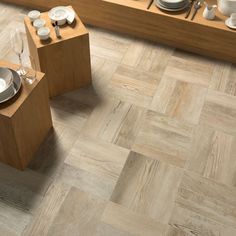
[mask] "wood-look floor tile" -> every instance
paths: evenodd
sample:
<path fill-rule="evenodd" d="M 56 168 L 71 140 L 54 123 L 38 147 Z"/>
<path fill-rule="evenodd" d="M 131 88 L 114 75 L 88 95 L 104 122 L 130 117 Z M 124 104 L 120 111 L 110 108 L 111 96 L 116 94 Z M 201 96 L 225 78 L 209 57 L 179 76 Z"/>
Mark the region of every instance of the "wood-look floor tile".
<path fill-rule="evenodd" d="M 0 201 L 0 235 L 5 236 L 14 236 L 21 235 L 24 229 L 29 223 L 31 219 L 31 215 L 28 213 L 22 210 L 8 205 Z"/>
<path fill-rule="evenodd" d="M 100 176 L 104 176 L 104 179 L 107 178 L 108 183 L 110 179 L 117 181 L 127 158 L 130 150 L 119 147 L 115 145 L 100 141 L 96 139 L 92 139 L 88 137 L 82 136 L 78 138 L 78 139 L 71 150 L 65 161 L 65 163 L 74 167 L 80 169 L 84 170 L 92 174 Z"/>
<path fill-rule="evenodd" d="M 150 157 L 181 167 L 183 167 L 185 164 L 191 141 L 193 130 L 193 126 L 189 124 L 182 122 L 176 120 L 168 117 L 162 114 L 157 113 L 152 111 L 148 111 L 143 122 L 143 124 L 139 133 L 132 148 L 132 150 Z"/>
<path fill-rule="evenodd" d="M 105 202 L 91 195 L 81 191 L 73 187 L 69 192 L 57 215 L 54 220 L 51 226 L 47 235 L 52 236 L 54 235 L 59 236 L 69 235 L 71 236 L 76 235 L 74 236 L 81 235 L 93 235 L 96 230 L 97 225 L 105 207 Z"/>
<path fill-rule="evenodd" d="M 143 108 L 138 107 L 134 105 L 132 105 L 129 110 L 125 118 L 120 126 L 120 127 L 119 131 L 114 139 L 113 143 L 119 146 L 129 149 L 131 149 L 132 146 L 139 131 L 144 119 L 145 111 Z"/>
<path fill-rule="evenodd" d="M 209 89 L 208 94 L 206 97 L 205 105 L 204 105 L 200 119 L 200 124 L 207 125 L 217 130 L 225 132 L 234 135 L 236 135 L 236 97 L 234 96 L 227 95 L 227 94 L 211 90 L 210 91 Z"/>
<path fill-rule="evenodd" d="M 49 188 L 45 197 L 41 203 L 38 209 L 34 212 L 32 221 L 30 223 L 25 229 L 23 235 L 26 236 L 36 235 L 45 236 L 47 235 L 50 227 L 59 210 L 65 199 L 71 188 L 70 186 L 63 184 L 55 182 Z"/>
<path fill-rule="evenodd" d="M 186 82 L 200 85 L 204 87 L 208 87 L 210 83 L 212 77 L 212 73 L 214 69 L 214 65 L 212 61 L 207 61 L 205 58 L 205 60 L 201 57 L 197 59 L 196 60 L 197 56 L 189 60 L 188 55 L 186 58 L 186 54 L 182 55 L 175 53 L 174 53 L 173 57 L 170 59 L 168 64 L 166 67 L 165 74 L 163 75 L 173 77 L 178 80 Z"/>
<path fill-rule="evenodd" d="M 147 72 L 140 71 L 131 67 L 125 66 L 119 66 L 113 76 L 108 86 L 108 91 L 107 91 L 110 96 L 114 96 L 119 99 L 125 101 L 135 104 L 138 106 L 147 107 L 150 103 L 160 81 L 160 77 L 154 74 Z"/>
<path fill-rule="evenodd" d="M 113 178 L 108 179 L 108 177 L 104 175 L 100 174 L 101 175 L 98 174 L 94 175 L 94 174 L 85 170 L 76 168 L 76 167 L 66 164 L 64 164 L 63 167 L 58 174 L 57 180 L 61 182 L 78 188 L 85 192 L 92 194 L 99 197 L 100 198 L 106 200 L 110 199 L 110 197 L 114 189 L 117 182 L 117 180 Z"/>
<path fill-rule="evenodd" d="M 213 73 L 210 85 L 210 89 L 225 93 L 231 95 L 235 96 L 236 94 L 236 84 L 235 80 L 236 74 L 236 69 L 235 65 L 232 65 L 228 63 L 222 62 L 218 62 L 220 63 L 216 63 Z"/>
<path fill-rule="evenodd" d="M 235 228 L 225 226 L 225 225 L 215 221 L 196 211 L 180 206 L 177 204 L 174 210 L 173 209 L 172 217 L 169 224 L 173 226 L 173 227 L 167 236 L 232 236 L 236 234 Z"/>
<path fill-rule="evenodd" d="M 197 236 L 198 235 L 226 235 L 225 230 L 230 231 L 232 229 L 231 235 L 234 235 L 236 231 L 236 189 L 233 187 L 227 186 L 201 176 L 192 172 L 185 172 L 182 179 L 176 198 L 176 208 L 173 212 L 172 218 L 170 222 L 174 225 L 178 225 L 179 227 L 187 229 L 194 232 L 198 232 Z"/>
<path fill-rule="evenodd" d="M 54 130 L 50 136 L 45 140 L 43 144 L 40 148 L 35 157 L 32 161 L 29 166 L 29 168 L 35 171 L 43 174 L 46 176 L 54 178 L 56 177 L 57 173 L 61 168 L 63 164 L 65 159 L 77 138 L 78 136 L 78 130 L 74 128 L 62 126 L 60 125 L 54 124 Z"/>
<path fill-rule="evenodd" d="M 118 229 L 108 224 L 101 222 L 100 222 L 98 226 L 96 231 L 95 236 L 112 236 L 110 235 L 115 236 L 135 236 L 135 234 L 132 234 L 128 232 L 126 232 L 120 229 Z"/>
<path fill-rule="evenodd" d="M 155 111 L 163 113 L 171 117 L 193 124 L 198 124 L 202 108 L 204 104 L 205 96 L 207 92 L 207 89 L 201 86 L 195 84 L 183 82 L 181 81 L 177 81 L 173 78 L 164 76 L 161 82 L 159 87 L 156 92 L 151 105 L 151 109 Z"/>
<path fill-rule="evenodd" d="M 82 130 L 82 133 L 93 137 L 98 137 L 105 141 L 112 142 L 114 138 L 117 134 L 122 123 L 125 118 L 131 107 L 131 105 L 127 103 L 118 100 L 112 99 L 110 99 L 99 105 L 95 108 L 85 124 Z"/>
<path fill-rule="evenodd" d="M 236 178 L 235 180 L 236 172 L 236 161 L 235 157 L 236 153 L 236 137 L 230 135 L 222 132 L 211 129 L 205 126 L 201 126 L 197 128 L 194 136 L 193 143 L 191 149 L 191 153 L 189 157 L 188 165 L 188 170 L 190 170 L 198 173 L 205 177 L 210 178 L 222 183 L 233 186 L 236 186 Z"/>
<path fill-rule="evenodd" d="M 38 207 L 46 192 L 53 180 L 39 173 L 33 172 L 32 170 L 28 169 L 23 172 L 10 167 L 6 165 L 0 164 L 0 198 L 1 202 L 5 203 L 14 208 L 16 208 L 26 212 L 32 213 Z"/>
<path fill-rule="evenodd" d="M 183 172 L 178 168 L 172 166 L 144 156 L 133 152 L 131 152 L 112 195 L 111 200 L 112 201 L 125 207 L 132 211 L 152 218 L 164 223 L 168 223 L 174 203 L 175 196 Z"/>
<path fill-rule="evenodd" d="M 141 59 L 141 55 L 143 54 L 145 47 L 145 46 L 143 42 L 144 41 L 136 40 L 132 42 L 124 55 L 124 56 L 121 62 L 124 65 L 135 67 L 138 65 Z"/>
<path fill-rule="evenodd" d="M 129 233 L 128 236 L 133 235 L 137 235 L 144 236 L 142 235 L 155 236 L 161 236 L 165 235 L 167 229 L 167 225 L 165 225 L 159 222 L 147 217 L 143 216 L 139 214 L 136 214 L 124 207 L 118 204 L 112 203 L 114 202 L 109 202 L 105 209 L 105 210 L 102 216 L 102 222 L 106 223 L 106 224 L 110 225 L 119 230 Z M 128 234 L 123 234 L 126 235 Z"/>

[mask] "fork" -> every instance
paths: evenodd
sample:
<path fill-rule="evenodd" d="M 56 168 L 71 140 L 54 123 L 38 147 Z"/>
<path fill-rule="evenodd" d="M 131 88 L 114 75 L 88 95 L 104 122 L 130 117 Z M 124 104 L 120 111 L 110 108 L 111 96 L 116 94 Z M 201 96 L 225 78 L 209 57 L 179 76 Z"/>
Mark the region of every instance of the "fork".
<path fill-rule="evenodd" d="M 201 7 L 202 5 L 202 1 L 201 0 L 197 1 L 194 5 L 194 12 L 192 16 L 191 20 L 192 22 L 195 17 L 198 11 Z"/>

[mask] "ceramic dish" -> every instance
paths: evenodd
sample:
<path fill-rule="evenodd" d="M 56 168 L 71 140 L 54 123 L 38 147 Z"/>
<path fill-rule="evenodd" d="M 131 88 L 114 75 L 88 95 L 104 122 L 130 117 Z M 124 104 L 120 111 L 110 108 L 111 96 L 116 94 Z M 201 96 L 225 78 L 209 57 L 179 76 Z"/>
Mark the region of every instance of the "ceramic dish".
<path fill-rule="evenodd" d="M 30 11 L 28 14 L 28 18 L 29 17 L 31 22 L 35 21 L 35 20 L 40 18 L 40 14 L 41 15 L 39 11 L 35 10 L 32 10 L 34 11 Z"/>
<path fill-rule="evenodd" d="M 6 102 L 7 101 L 14 97 L 20 90 L 22 82 L 21 83 L 21 79 L 17 72 L 13 70 L 9 69 L 11 72 L 13 76 L 13 92 L 6 97 L 1 99 L 0 97 L 0 103 Z"/>
<path fill-rule="evenodd" d="M 58 25 L 64 25 L 67 21 L 68 13 L 68 9 L 67 11 L 66 7 L 60 6 L 53 8 L 49 11 L 48 15 L 51 20 L 52 23 L 58 22 Z"/>
<path fill-rule="evenodd" d="M 33 26 L 37 29 L 36 30 L 40 29 L 40 28 L 45 26 L 46 22 L 44 19 L 37 19 L 33 22 Z"/>
<path fill-rule="evenodd" d="M 47 27 L 43 27 L 39 29 L 38 29 L 37 33 L 40 39 L 43 40 L 47 40 L 50 36 L 50 29 Z"/>
<path fill-rule="evenodd" d="M 170 8 L 163 5 L 160 1 L 161 0 L 156 0 L 156 3 L 155 1 L 156 6 L 162 10 L 167 11 L 173 12 L 180 11 L 185 9 L 189 6 L 189 2 L 187 1 L 186 0 L 186 4 L 183 6 L 176 8 Z"/>
<path fill-rule="evenodd" d="M 236 25 L 233 25 L 231 22 L 230 18 L 228 18 L 225 22 L 226 26 L 230 28 L 231 29 L 232 29 L 236 30 Z"/>

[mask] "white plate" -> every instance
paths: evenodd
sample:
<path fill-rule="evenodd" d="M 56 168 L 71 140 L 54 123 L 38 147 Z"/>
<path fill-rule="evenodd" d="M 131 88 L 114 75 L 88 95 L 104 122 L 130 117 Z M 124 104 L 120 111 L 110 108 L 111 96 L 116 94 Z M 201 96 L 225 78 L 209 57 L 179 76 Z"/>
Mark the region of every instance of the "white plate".
<path fill-rule="evenodd" d="M 225 22 L 226 26 L 227 26 L 231 29 L 235 29 L 236 31 L 236 25 L 232 25 L 230 21 L 230 18 L 228 18 Z"/>
<path fill-rule="evenodd" d="M 166 2 L 168 4 L 181 4 L 179 3 L 186 1 L 184 0 L 162 0 L 162 2 Z"/>
<path fill-rule="evenodd" d="M 48 14 L 50 19 L 52 20 L 52 22 L 58 21 L 58 25 L 63 25 L 67 22 L 69 23 L 67 24 L 72 24 L 75 18 L 75 14 L 74 10 L 69 7 L 61 6 L 57 6 L 59 7 L 52 8 L 49 12 Z"/>
<path fill-rule="evenodd" d="M 68 16 L 68 9 L 67 11 L 66 7 L 60 6 L 53 8 L 49 11 L 48 15 L 52 22 L 56 22 L 57 20 L 58 24 L 59 25 L 64 25 L 66 23 L 66 19 Z"/>
<path fill-rule="evenodd" d="M 187 3 L 183 6 L 178 8 L 168 8 L 162 5 L 160 1 L 158 0 L 156 0 L 155 5 L 156 3 L 156 6 L 162 10 L 171 12 L 175 12 L 180 11 L 185 9 L 189 6 L 189 2 L 185 2 Z"/>
<path fill-rule="evenodd" d="M 9 100 L 15 96 L 19 91 L 21 87 L 22 81 L 21 83 L 21 79 L 17 72 L 11 69 L 8 70 L 12 70 L 11 71 L 13 75 L 13 84 L 14 88 L 12 93 L 8 95 L 9 96 L 5 98 L 0 100 L 0 103 L 3 103 Z"/>

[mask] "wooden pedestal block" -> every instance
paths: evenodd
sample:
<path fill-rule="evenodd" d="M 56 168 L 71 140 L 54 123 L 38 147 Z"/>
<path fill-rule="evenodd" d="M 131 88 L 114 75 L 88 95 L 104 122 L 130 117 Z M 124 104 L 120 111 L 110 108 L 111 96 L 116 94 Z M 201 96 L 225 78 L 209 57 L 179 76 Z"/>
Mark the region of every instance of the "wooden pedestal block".
<path fill-rule="evenodd" d="M 77 15 L 75 22 L 71 25 L 65 25 L 60 27 L 61 39 L 57 39 L 53 26 L 52 26 L 47 12 L 41 14 L 41 18 L 46 19 L 46 26 L 50 28 L 51 32 L 51 36 L 49 40 L 41 41 L 37 35 L 36 31 L 28 17 L 25 17 L 25 25 L 29 47 L 30 54 L 35 59 L 36 69 L 45 73 L 48 81 L 50 98 L 64 93 L 87 85 L 91 83 L 91 67 L 90 60 L 89 37 L 88 32 Z"/>
<path fill-rule="evenodd" d="M 31 85 L 23 83 L 21 90 L 17 96 L 7 102 L 0 105 L 0 161 L 16 168 L 22 170 L 26 167 L 45 138 L 52 126 L 52 121 L 49 103 L 49 99 L 47 83 L 43 73 L 38 72 L 36 81 Z M 0 61 L 0 66 L 16 69 L 17 66 L 10 64 L 6 62 Z"/>

